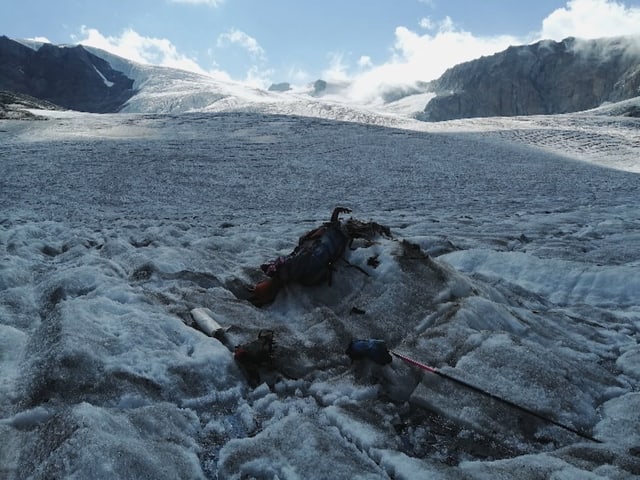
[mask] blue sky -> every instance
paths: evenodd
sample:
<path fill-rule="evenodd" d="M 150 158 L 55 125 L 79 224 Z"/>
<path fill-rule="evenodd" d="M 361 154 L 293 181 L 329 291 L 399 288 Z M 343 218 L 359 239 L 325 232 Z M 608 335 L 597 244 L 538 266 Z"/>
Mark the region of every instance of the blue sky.
<path fill-rule="evenodd" d="M 138 61 L 205 72 L 218 78 L 243 82 L 265 88 L 272 83 L 283 82 L 300 85 L 322 78 L 326 80 L 360 82 L 363 92 L 375 85 L 433 79 L 454 64 L 500 51 L 511 45 L 530 43 L 545 38 L 559 40 L 568 36 L 591 38 L 606 36 L 640 34 L 640 0 L 533 0 L 528 2 L 508 0 L 325 0 L 321 2 L 305 0 L 114 0 L 107 1 L 78 0 L 3 0 L 0 34 L 15 38 L 38 38 L 57 44 L 80 43 L 89 44 Z"/>

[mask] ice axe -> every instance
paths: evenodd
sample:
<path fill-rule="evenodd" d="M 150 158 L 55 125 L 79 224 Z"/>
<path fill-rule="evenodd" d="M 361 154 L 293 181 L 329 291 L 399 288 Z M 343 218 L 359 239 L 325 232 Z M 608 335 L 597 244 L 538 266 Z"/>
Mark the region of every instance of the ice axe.
<path fill-rule="evenodd" d="M 415 366 L 425 371 L 429 372 L 456 383 L 478 393 L 500 402 L 539 419 L 557 426 L 574 434 L 582 438 L 599 443 L 603 442 L 588 434 L 569 426 L 556 421 L 535 411 L 498 396 L 481 388 L 452 376 L 445 373 L 434 367 L 429 366 L 421 362 L 417 361 L 397 352 L 389 350 L 383 340 L 370 339 L 368 340 L 352 340 L 346 352 L 353 361 L 367 358 L 381 365 L 385 365 L 392 362 L 392 355 L 411 365 Z"/>
<path fill-rule="evenodd" d="M 394 351 L 390 351 L 391 354 L 411 365 L 415 366 L 425 371 L 436 374 L 443 378 L 447 379 L 476 392 L 512 407 L 546 422 L 550 423 L 570 432 L 582 438 L 598 443 L 604 443 L 597 439 L 590 435 L 574 428 L 556 421 L 535 411 L 517 404 L 511 401 L 498 396 L 472 384 L 449 375 L 435 368 L 410 358 L 404 355 Z"/>

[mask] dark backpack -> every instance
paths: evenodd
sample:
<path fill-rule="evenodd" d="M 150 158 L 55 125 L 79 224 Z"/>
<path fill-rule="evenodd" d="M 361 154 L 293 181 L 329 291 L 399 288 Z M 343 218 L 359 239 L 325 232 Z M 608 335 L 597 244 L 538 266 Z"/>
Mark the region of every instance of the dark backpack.
<path fill-rule="evenodd" d="M 316 285 L 326 281 L 330 282 L 334 263 L 342 256 L 349 241 L 348 237 L 343 231 L 339 223 L 328 223 L 308 233 L 300 238 L 298 246 L 291 254 L 283 259 L 277 267 L 276 276 L 285 283 L 293 282 L 308 286 Z"/>

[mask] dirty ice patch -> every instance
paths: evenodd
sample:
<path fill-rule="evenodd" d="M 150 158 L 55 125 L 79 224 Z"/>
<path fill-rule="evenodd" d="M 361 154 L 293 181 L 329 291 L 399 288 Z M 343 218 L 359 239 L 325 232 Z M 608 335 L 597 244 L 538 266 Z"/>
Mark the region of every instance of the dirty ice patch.
<path fill-rule="evenodd" d="M 383 471 L 366 453 L 362 452 L 334 426 L 323 426 L 309 421 L 308 417 L 298 414 L 292 414 L 266 428 L 253 437 L 231 440 L 220 450 L 218 477 L 231 479 L 252 478 L 283 478 L 292 479 L 305 477 L 305 472 L 313 472 L 313 478 L 383 478 Z"/>
<path fill-rule="evenodd" d="M 429 479 L 432 480 L 454 480 L 458 478 L 460 474 L 445 464 L 436 462 L 430 463 L 426 460 L 408 456 L 401 452 L 390 450 L 384 450 L 372 449 L 372 455 L 375 456 L 377 463 L 381 465 L 390 477 L 399 480 Z"/>
<path fill-rule="evenodd" d="M 186 327 L 178 317 L 168 314 L 162 305 L 155 305 L 143 294 L 117 275 L 105 275 L 99 269 L 81 266 L 76 268 L 60 269 L 46 276 L 38 286 L 43 303 L 42 311 L 43 319 L 33 331 L 27 346 L 30 367 L 22 369 L 27 404 L 37 405 L 44 400 L 59 400 L 67 403 L 79 401 L 102 402 L 125 405 L 144 405 L 161 398 L 178 403 L 190 398 L 200 398 L 213 390 L 225 390 L 236 385 L 239 374 L 228 349 L 194 329 Z M 58 385 L 56 390 L 49 385 Z"/>
<path fill-rule="evenodd" d="M 460 463 L 461 474 L 477 480 L 493 480 L 497 478 L 516 478 L 526 480 L 530 480 L 542 478 L 553 478 L 571 480 L 598 479 L 605 478 L 593 474 L 553 456 L 545 454 L 538 455 L 528 455 L 511 459 L 488 462 L 464 462 Z M 501 472 L 498 476 L 495 472 Z"/>
<path fill-rule="evenodd" d="M 32 274 L 28 269 L 31 265 L 25 260 L 17 257 L 11 258 L 5 257 L 0 265 L 0 291 L 24 285 L 28 283 L 32 280 Z"/>
<path fill-rule="evenodd" d="M 482 297 L 477 296 L 466 298 L 464 305 L 456 314 L 456 319 L 462 322 L 470 328 L 477 331 L 482 331 L 487 330 L 496 332 L 499 331 L 504 331 L 521 336 L 526 333 L 528 326 L 519 318 L 514 315 L 505 305 L 491 301 Z"/>
<path fill-rule="evenodd" d="M 0 369 L 3 373 L 0 376 L 0 418 L 7 416 L 11 398 L 12 400 L 15 396 L 15 383 L 19 379 L 21 363 L 23 359 L 23 352 L 28 339 L 25 333 L 11 326 L 0 324 Z M 0 316 L 2 311 L 0 309 Z"/>
<path fill-rule="evenodd" d="M 559 305 L 585 304 L 605 308 L 623 309 L 637 306 L 637 294 L 640 290 L 640 273 L 638 269 L 625 266 L 599 266 L 570 261 L 543 259 L 519 252 L 501 252 L 473 249 L 443 255 L 440 259 L 446 261 L 455 268 L 469 274 L 478 275 L 489 281 L 513 284 L 542 296 Z"/>
<path fill-rule="evenodd" d="M 634 345 L 618 358 L 616 362 L 616 365 L 623 373 L 636 380 L 640 380 L 640 346 Z"/>
<path fill-rule="evenodd" d="M 599 439 L 609 439 L 619 445 L 623 446 L 639 448 L 637 433 L 640 429 L 640 418 L 637 413 L 640 409 L 640 392 L 632 392 L 625 395 L 612 399 L 605 403 L 602 409 L 602 420 L 596 425 L 595 432 Z"/>
<path fill-rule="evenodd" d="M 151 385 L 163 392 L 163 396 L 174 396 L 184 399 L 190 395 L 201 396 L 213 389 L 228 388 L 236 384 L 229 372 L 233 365 L 228 350 L 217 341 L 213 341 L 196 330 L 185 328 L 179 320 L 160 311 L 143 310 L 143 305 L 134 303 L 125 305 L 106 299 L 97 299 L 85 301 L 76 299 L 65 302 L 61 309 L 61 319 L 64 335 L 59 344 L 64 349 L 60 353 L 63 357 L 79 355 L 83 358 L 94 360 L 90 363 L 105 374 L 121 379 L 119 383 L 123 384 L 125 379 L 135 384 L 140 382 Z M 219 383 L 219 379 L 228 380 L 223 384 Z"/>
<path fill-rule="evenodd" d="M 594 405 L 608 386 L 615 383 L 614 378 L 607 378 L 607 372 L 592 364 L 585 370 L 585 362 L 578 355 L 559 350 L 553 353 L 543 346 L 516 338 L 505 333 L 490 335 L 476 348 L 459 360 L 456 365 L 456 377 L 466 377 L 467 381 L 478 384 L 486 390 L 524 406 L 546 412 L 558 412 L 575 422 L 594 421 L 595 415 Z M 597 370 L 598 376 L 589 375 L 591 370 Z"/>
<path fill-rule="evenodd" d="M 334 406 L 325 408 L 324 413 L 330 425 L 336 426 L 343 437 L 347 439 L 355 445 L 361 450 L 367 451 L 371 448 L 383 444 L 384 436 L 382 432 L 371 424 L 367 424 L 359 420 L 342 408 Z"/>
<path fill-rule="evenodd" d="M 385 238 L 378 238 L 375 242 L 369 245 L 363 242 L 354 241 L 352 248 L 346 255 L 348 262 L 354 265 L 357 265 L 365 271 L 367 275 L 380 279 L 390 284 L 399 281 L 401 275 L 401 271 L 396 257 L 399 253 L 399 245 L 397 241 Z"/>
<path fill-rule="evenodd" d="M 26 478 L 61 477 L 65 475 L 69 457 L 77 460 L 72 478 L 124 478 L 128 477 L 164 479 L 179 478 L 204 478 L 197 455 L 199 448 L 194 439 L 200 427 L 197 417 L 191 412 L 168 404 L 160 404 L 133 410 L 112 410 L 85 403 L 81 403 L 52 416 L 40 429 L 40 440 L 31 444 L 21 452 L 22 475 Z M 91 445 L 90 449 L 83 447 Z"/>
<path fill-rule="evenodd" d="M 363 386 L 354 384 L 350 378 L 346 379 L 335 379 L 329 382 L 317 382 L 312 385 L 309 390 L 323 405 L 356 405 L 363 401 L 375 399 L 379 393 L 379 387 L 376 385 L 369 385 Z"/>

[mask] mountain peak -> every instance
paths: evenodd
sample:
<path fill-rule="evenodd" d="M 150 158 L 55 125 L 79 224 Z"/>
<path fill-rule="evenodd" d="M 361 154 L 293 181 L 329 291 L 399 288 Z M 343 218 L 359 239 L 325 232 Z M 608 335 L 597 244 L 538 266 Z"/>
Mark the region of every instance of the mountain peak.
<path fill-rule="evenodd" d="M 618 102 L 640 95 L 640 50 L 637 37 L 618 37 L 595 40 L 585 40 L 569 37 L 560 42 L 545 40 L 530 45 L 512 46 L 501 52 L 452 67 L 430 85 L 437 95 L 427 105 L 422 116 L 423 120 L 437 121 L 461 118 L 568 113 L 595 108 L 606 102 Z"/>
<path fill-rule="evenodd" d="M 133 81 L 120 72 L 112 69 L 109 63 L 88 51 L 82 46 L 57 46 L 46 43 L 35 50 L 6 37 L 0 37 L 0 90 L 27 95 L 73 110 L 102 113 L 119 111 L 128 99 L 134 94 Z"/>

